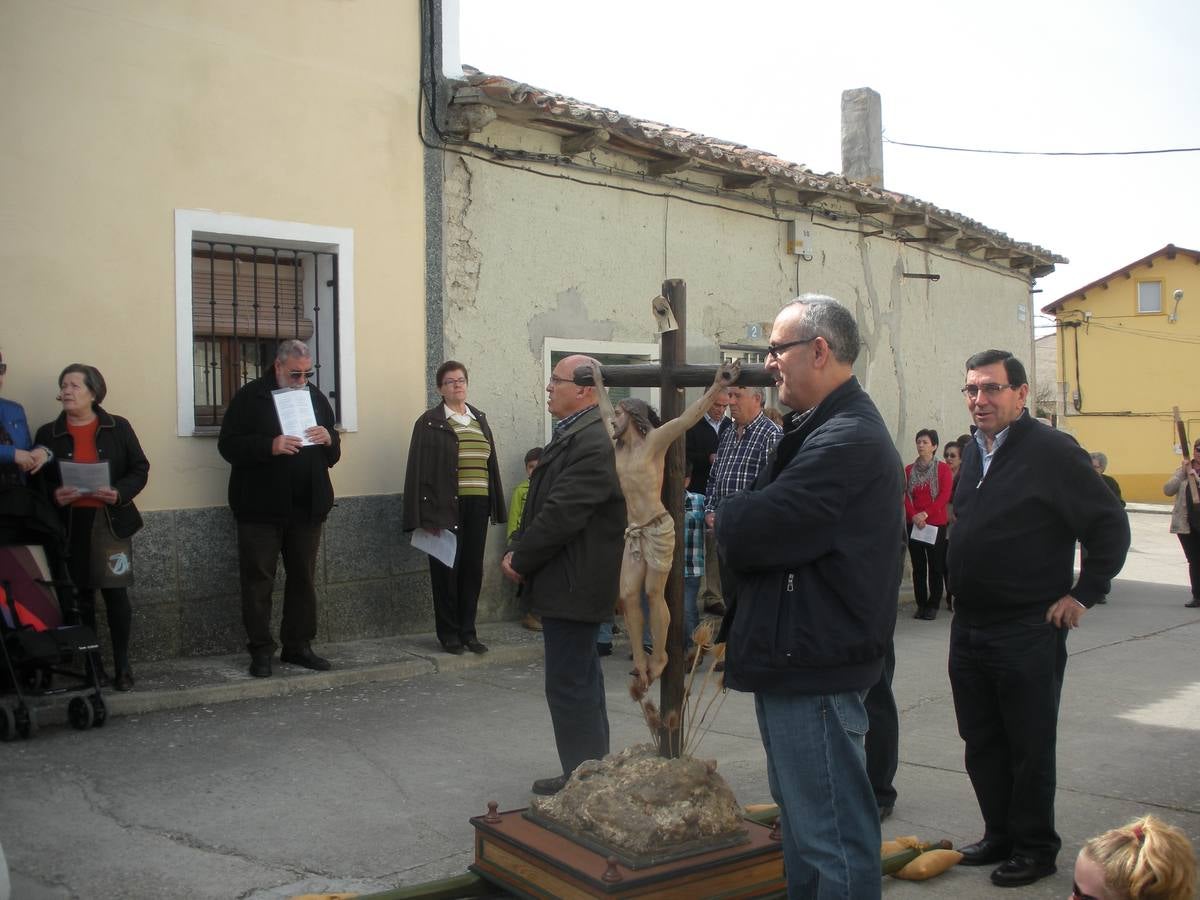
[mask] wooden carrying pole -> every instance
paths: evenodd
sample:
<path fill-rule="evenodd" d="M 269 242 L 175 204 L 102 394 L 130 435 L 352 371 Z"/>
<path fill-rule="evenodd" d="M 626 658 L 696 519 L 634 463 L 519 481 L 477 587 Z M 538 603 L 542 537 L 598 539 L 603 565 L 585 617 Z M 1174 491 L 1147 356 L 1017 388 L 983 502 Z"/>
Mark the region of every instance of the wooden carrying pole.
<path fill-rule="evenodd" d="M 1191 464 L 1191 445 L 1188 440 L 1186 428 L 1182 420 L 1178 406 L 1173 406 L 1173 413 L 1174 422 L 1180 444 L 1181 453 L 1193 504 L 1200 505 L 1200 486 L 1195 472 Z"/>

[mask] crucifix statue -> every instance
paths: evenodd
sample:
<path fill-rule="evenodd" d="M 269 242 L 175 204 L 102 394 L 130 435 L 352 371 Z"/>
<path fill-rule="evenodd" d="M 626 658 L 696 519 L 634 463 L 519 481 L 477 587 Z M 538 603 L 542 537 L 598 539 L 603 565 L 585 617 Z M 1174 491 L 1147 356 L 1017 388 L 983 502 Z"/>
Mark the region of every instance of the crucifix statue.
<path fill-rule="evenodd" d="M 631 639 L 635 675 L 644 689 L 661 675 L 668 661 L 666 641 L 669 616 L 664 590 L 674 557 L 675 545 L 674 522 L 662 501 L 665 453 L 690 427 L 698 422 L 719 394 L 736 382 L 741 366 L 736 362 L 720 365 L 709 390 L 677 417 L 659 424 L 647 403 L 632 397 L 621 401 L 614 411 L 599 365 L 593 361 L 591 368 L 600 410 L 614 445 L 617 473 L 626 502 L 628 518 L 620 578 L 620 604 Z M 643 590 L 647 598 L 652 644 L 651 658 L 647 660 L 642 640 L 643 618 L 640 600 Z"/>
<path fill-rule="evenodd" d="M 710 393 L 716 385 L 720 368 L 715 365 L 687 365 L 686 360 L 686 286 L 682 279 L 669 279 L 662 284 L 662 297 L 655 300 L 654 310 L 661 332 L 660 364 L 605 366 L 599 369 L 604 384 L 616 387 L 661 387 L 661 417 L 663 421 L 678 419 L 683 409 L 683 395 L 685 387 L 709 387 Z M 663 755 L 669 755 L 680 746 L 678 735 L 666 733 L 670 727 L 678 731 L 680 716 L 669 715 L 682 709 L 684 692 L 683 575 L 683 429 L 666 451 L 662 482 L 661 503 L 674 521 L 674 551 L 664 593 L 669 621 L 665 630 L 666 665 L 660 669 L 660 706 L 664 723 L 674 721 L 674 726 L 665 725 L 658 744 Z M 762 365 L 741 366 L 730 380 L 730 385 L 765 386 L 774 384 L 774 380 Z M 575 370 L 575 384 L 594 385 L 591 367 L 582 366 Z M 629 633 L 636 652 L 641 649 L 641 633 Z"/>

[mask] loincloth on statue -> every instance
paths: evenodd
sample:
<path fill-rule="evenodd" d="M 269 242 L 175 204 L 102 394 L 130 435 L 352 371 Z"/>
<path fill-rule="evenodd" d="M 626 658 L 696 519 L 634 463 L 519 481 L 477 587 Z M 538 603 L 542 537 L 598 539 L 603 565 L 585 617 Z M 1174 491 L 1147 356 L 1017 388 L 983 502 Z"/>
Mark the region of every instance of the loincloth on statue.
<path fill-rule="evenodd" d="M 668 512 L 664 511 L 643 525 L 629 525 L 625 531 L 626 548 L 634 561 L 644 561 L 648 567 L 661 571 L 669 571 L 673 560 L 675 544 L 675 532 L 673 519 Z"/>

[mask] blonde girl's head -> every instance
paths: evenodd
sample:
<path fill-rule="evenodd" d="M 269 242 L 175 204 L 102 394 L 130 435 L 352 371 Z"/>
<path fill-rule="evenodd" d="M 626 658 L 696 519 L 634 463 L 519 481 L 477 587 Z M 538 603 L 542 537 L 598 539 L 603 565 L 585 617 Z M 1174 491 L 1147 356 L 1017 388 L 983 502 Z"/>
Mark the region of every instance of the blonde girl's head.
<path fill-rule="evenodd" d="M 1105 894 L 1113 900 L 1194 900 L 1196 885 L 1196 860 L 1192 845 L 1182 831 L 1149 814 L 1119 828 L 1113 829 L 1087 841 L 1080 854 L 1084 863 L 1092 862 L 1103 876 Z M 1080 896 L 1081 885 L 1076 877 L 1076 896 Z"/>

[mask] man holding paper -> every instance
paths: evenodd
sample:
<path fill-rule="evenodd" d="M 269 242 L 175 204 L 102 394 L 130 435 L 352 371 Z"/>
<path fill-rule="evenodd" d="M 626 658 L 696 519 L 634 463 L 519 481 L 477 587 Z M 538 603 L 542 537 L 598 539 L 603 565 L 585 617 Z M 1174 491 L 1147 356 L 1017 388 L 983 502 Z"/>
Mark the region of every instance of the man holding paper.
<path fill-rule="evenodd" d="M 1067 657 L 1067 634 L 1105 593 L 1124 563 L 1130 540 L 1129 522 L 1121 505 L 1092 468 L 1089 456 L 1070 436 L 1038 422 L 1024 409 L 1030 386 L 1022 363 L 1005 350 L 986 350 L 967 359 L 964 392 L 975 438 L 966 444 L 954 494 L 954 540 L 949 544 L 948 569 L 955 609 L 950 638 L 949 671 L 959 732 L 965 743 L 965 764 L 984 820 L 984 837 L 962 848 L 962 866 L 996 864 L 990 880 L 1001 887 L 1025 886 L 1054 873 L 1061 840 L 1054 827 L 1057 715 Z M 1072 573 L 1077 539 L 1089 550 L 1078 578 Z"/>
<path fill-rule="evenodd" d="M 267 374 L 241 387 L 230 402 L 222 423 L 218 445 L 220 453 L 231 465 L 228 501 L 236 519 L 243 617 L 251 657 L 250 674 L 256 677 L 270 677 L 275 643 L 270 632 L 271 598 L 278 560 L 282 554 L 286 574 L 282 623 L 280 629 L 281 661 L 317 670 L 330 669 L 330 662 L 314 653 L 310 644 L 316 634 L 315 566 L 323 523 L 335 500 L 328 470 L 340 459 L 340 443 L 330 402 L 308 380 L 313 376 L 311 351 L 302 341 L 290 340 L 281 343 L 273 367 Z M 289 433 L 302 428 L 302 434 Z"/>

